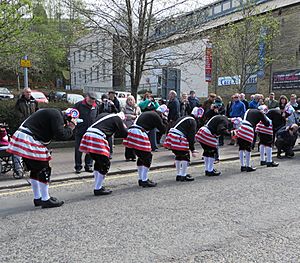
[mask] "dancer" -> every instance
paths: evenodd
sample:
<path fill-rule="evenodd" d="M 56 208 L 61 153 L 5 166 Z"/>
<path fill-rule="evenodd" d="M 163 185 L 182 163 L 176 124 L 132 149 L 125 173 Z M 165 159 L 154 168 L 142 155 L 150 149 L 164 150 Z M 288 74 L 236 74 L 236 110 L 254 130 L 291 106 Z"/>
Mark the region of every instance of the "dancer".
<path fill-rule="evenodd" d="M 247 171 L 248 172 L 252 172 L 256 170 L 256 168 L 251 166 L 250 167 L 251 154 L 251 150 L 254 137 L 254 129 L 256 126 L 260 121 L 267 127 L 271 124 L 266 116 L 264 116 L 266 115 L 257 109 L 248 109 L 245 114 L 244 119 L 241 126 L 237 132 L 237 140 L 239 147 L 239 156 L 241 164 L 241 172 Z"/>
<path fill-rule="evenodd" d="M 128 130 L 128 134 L 127 138 L 123 140 L 123 143 L 126 147 L 134 149 L 135 154 L 138 157 L 137 162 L 138 174 L 139 178 L 138 181 L 138 185 L 144 187 L 154 187 L 158 184 L 148 179 L 148 172 L 150 168 L 152 160 L 151 145 L 148 137 L 147 132 L 156 128 L 163 134 L 166 130 L 166 126 L 165 122 L 168 114 L 168 109 L 166 105 L 160 105 L 156 111 L 148 111 L 144 112 L 137 118 L 132 126 Z"/>
<path fill-rule="evenodd" d="M 123 123 L 125 116 L 123 112 L 115 114 L 113 113 L 101 113 L 96 119 L 95 123 L 88 128 L 81 141 L 79 149 L 80 151 L 90 155 L 93 160 L 95 161 L 94 166 L 94 170 L 93 172 L 95 181 L 94 190 L 94 195 L 107 195 L 112 193 L 112 191 L 104 187 L 103 184 L 106 175 L 110 167 L 110 148 L 107 139 L 115 134 L 116 137 L 124 138 L 127 136 L 127 132 L 126 128 Z"/>
<path fill-rule="evenodd" d="M 195 107 L 192 111 L 190 116 L 184 116 L 180 118 L 175 122 L 175 126 L 172 128 L 170 130 L 163 145 L 166 148 L 171 149 L 175 156 L 175 164 L 177 172 L 176 181 L 193 181 L 194 179 L 193 177 L 187 174 L 187 170 L 190 159 L 190 151 L 192 152 L 192 156 L 196 158 L 198 151 L 195 150 L 194 144 L 195 140 L 195 136 L 197 125 L 196 119 L 203 117 L 204 110 L 201 108 Z"/>
<path fill-rule="evenodd" d="M 259 141 L 260 161 L 260 165 L 267 165 L 267 167 L 276 167 L 280 164 L 275 162 L 272 159 L 272 153 L 273 133 L 273 128 L 272 121 L 267 117 L 269 121 L 269 126 L 265 126 L 261 121 L 256 125 L 256 129 L 255 130 L 258 134 L 260 140 Z M 258 107 L 258 111 L 259 110 L 265 114 L 267 114 L 268 113 L 268 109 L 266 105 L 262 105 Z M 265 157 L 265 153 L 266 155 L 266 160 Z"/>
<path fill-rule="evenodd" d="M 215 154 L 217 153 L 217 148 L 218 140 L 217 138 L 222 135 L 230 135 L 230 132 L 228 130 L 229 124 L 228 117 L 221 115 L 216 115 L 209 120 L 206 125 L 200 128 L 195 136 L 196 140 L 200 143 L 204 151 L 203 154 L 205 166 L 205 176 L 218 176 L 222 173 L 214 169 Z"/>
<path fill-rule="evenodd" d="M 13 135 L 9 144 L 7 152 L 23 157 L 23 161 L 30 172 L 30 180 L 34 196 L 34 205 L 44 208 L 60 207 L 64 202 L 49 196 L 49 185 L 51 173 L 51 168 L 49 164 L 51 157 L 46 145 L 50 143 L 53 138 L 60 140 L 66 140 L 72 137 L 73 132 L 72 131 L 75 127 L 76 123 L 76 119 L 71 116 L 64 116 L 63 113 L 56 109 L 48 108 L 44 109 L 41 109 L 34 113 L 23 122 L 17 131 Z"/>

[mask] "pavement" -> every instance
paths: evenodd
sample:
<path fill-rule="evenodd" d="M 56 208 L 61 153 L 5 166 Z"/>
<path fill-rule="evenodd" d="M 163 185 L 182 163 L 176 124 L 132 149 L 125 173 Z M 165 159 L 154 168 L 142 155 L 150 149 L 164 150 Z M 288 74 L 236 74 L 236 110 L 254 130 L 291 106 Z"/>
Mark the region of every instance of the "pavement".
<path fill-rule="evenodd" d="M 176 168 L 163 168 L 151 171 L 149 176 L 158 183 L 157 187 L 151 189 L 138 187 L 135 173 L 108 176 L 104 185 L 114 191 L 108 196 L 93 196 L 93 178 L 52 183 L 50 187 L 50 194 L 66 202 L 61 208 L 45 209 L 33 207 L 31 189 L 28 187 L 0 190 L 0 240 L 1 244 L 0 262 L 11 263 L 92 263 L 101 262 L 124 263 L 239 263 L 276 263 L 299 262 L 300 256 L 300 192 L 300 152 L 296 152 L 295 158 L 280 160 L 280 166 L 276 168 L 258 167 L 257 172 L 241 174 L 239 160 L 226 161 L 215 166 L 222 171 L 221 177 L 205 177 L 203 165 L 194 165 L 188 169 L 196 180 L 192 182 L 175 182 Z M 253 157 L 254 164 L 258 164 L 259 158 Z"/>
<path fill-rule="evenodd" d="M 53 158 L 51 162 L 52 170 L 52 174 L 51 178 L 52 182 L 64 181 L 78 179 L 89 178 L 93 177 L 92 173 L 83 172 L 79 174 L 75 174 L 74 169 L 74 148 L 53 148 L 52 155 Z M 137 171 L 136 164 L 135 162 L 125 162 L 124 151 L 124 147 L 121 145 L 115 145 L 114 148 L 113 158 L 111 162 L 111 167 L 109 171 L 108 176 L 112 175 L 128 173 Z M 174 167 L 174 156 L 171 151 L 165 149 L 160 147 L 157 152 L 153 152 L 153 158 L 151 170 L 155 170 L 170 167 Z M 16 188 L 28 185 L 28 175 L 21 179 L 14 179 L 11 171 L 6 174 L 0 175 L 0 190 L 3 189 Z M 238 158 L 238 147 L 227 145 L 229 140 L 225 140 L 224 146 L 220 147 L 220 161 L 237 160 Z M 195 158 L 191 157 L 191 165 L 203 164 L 202 155 L 202 147 L 197 143 L 195 143 L 196 149 L 200 151 L 199 157 Z M 253 156 L 258 156 L 257 147 L 252 153 Z M 297 142 L 295 149 L 296 151 L 300 150 L 300 146 Z M 274 149 L 272 153 L 276 154 L 276 149 Z M 254 163 L 253 166 L 258 165 L 258 163 Z"/>

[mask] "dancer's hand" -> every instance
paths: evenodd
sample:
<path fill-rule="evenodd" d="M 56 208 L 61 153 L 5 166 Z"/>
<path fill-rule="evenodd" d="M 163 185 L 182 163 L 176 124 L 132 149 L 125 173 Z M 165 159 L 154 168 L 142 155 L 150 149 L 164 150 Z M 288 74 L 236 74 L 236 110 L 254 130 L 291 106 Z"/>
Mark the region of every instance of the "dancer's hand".
<path fill-rule="evenodd" d="M 199 153 L 199 151 L 195 150 L 193 152 L 192 150 L 192 155 L 193 157 L 197 157 Z"/>

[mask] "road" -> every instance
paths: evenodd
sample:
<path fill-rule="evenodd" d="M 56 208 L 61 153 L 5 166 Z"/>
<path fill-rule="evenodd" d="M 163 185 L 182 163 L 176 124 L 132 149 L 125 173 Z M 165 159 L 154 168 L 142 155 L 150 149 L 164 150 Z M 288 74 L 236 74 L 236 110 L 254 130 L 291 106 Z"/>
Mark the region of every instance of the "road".
<path fill-rule="evenodd" d="M 63 207 L 51 209 L 33 208 L 30 189 L 24 188 L 0 192 L 0 237 L 1 245 L 0 262 L 159 262 L 300 262 L 300 200 L 299 151 L 294 159 L 281 160 L 278 168 L 259 167 L 257 173 L 239 173 L 239 161 L 224 162 L 216 166 L 223 171 L 222 176 L 213 178 L 203 176 L 203 166 L 192 166 L 189 172 L 196 177 L 195 182 L 176 182 L 174 175 L 175 169 L 163 169 L 151 172 L 151 177 L 158 181 L 158 187 L 150 189 L 142 189 L 137 186 L 135 173 L 109 177 L 106 183 L 113 191 L 112 195 L 95 197 L 92 193 L 92 180 L 88 179 L 51 184 L 51 194 L 66 201 Z M 258 158 L 253 161 L 258 164 Z"/>

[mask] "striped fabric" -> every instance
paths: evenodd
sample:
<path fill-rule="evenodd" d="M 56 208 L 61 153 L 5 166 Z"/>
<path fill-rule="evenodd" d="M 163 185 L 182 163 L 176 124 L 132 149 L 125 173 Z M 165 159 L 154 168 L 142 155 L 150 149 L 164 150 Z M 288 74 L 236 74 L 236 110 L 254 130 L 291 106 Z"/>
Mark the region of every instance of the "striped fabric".
<path fill-rule="evenodd" d="M 218 141 L 215 135 L 213 135 L 209 129 L 205 126 L 202 126 L 198 131 L 195 137 L 198 142 L 201 143 L 205 144 L 213 148 L 216 148 L 217 146 Z"/>
<path fill-rule="evenodd" d="M 29 159 L 40 161 L 47 161 L 51 160 L 51 156 L 47 148 L 40 141 L 36 140 L 32 137 L 31 132 L 28 128 L 20 127 L 22 129 L 28 133 L 21 132 L 23 131 L 21 130 L 17 130 L 11 138 L 11 140 L 9 143 L 7 151 L 9 153 Z"/>
<path fill-rule="evenodd" d="M 109 157 L 110 155 L 110 148 L 108 142 L 104 133 L 100 130 L 99 129 L 90 127 L 84 135 L 82 139 L 80 144 L 79 151 L 86 153 L 92 153 Z"/>
<path fill-rule="evenodd" d="M 256 132 L 261 133 L 267 134 L 273 136 L 273 128 L 271 120 L 270 123 L 269 127 L 267 127 L 260 121 L 256 126 Z"/>
<path fill-rule="evenodd" d="M 174 150 L 185 151 L 189 151 L 189 144 L 187 139 L 182 132 L 174 128 L 171 128 L 164 142 L 163 146 L 168 149 Z"/>
<path fill-rule="evenodd" d="M 243 120 L 240 128 L 238 129 L 237 134 L 237 138 L 239 138 L 247 141 L 252 143 L 254 138 L 254 131 L 252 127 L 251 123 L 245 120 Z"/>
<path fill-rule="evenodd" d="M 128 136 L 123 141 L 123 145 L 129 148 L 131 148 L 143 151 L 150 152 L 151 152 L 151 145 L 148 136 L 145 131 L 142 130 L 142 128 L 136 125 L 134 125 L 128 129 Z"/>

